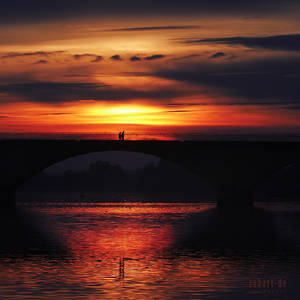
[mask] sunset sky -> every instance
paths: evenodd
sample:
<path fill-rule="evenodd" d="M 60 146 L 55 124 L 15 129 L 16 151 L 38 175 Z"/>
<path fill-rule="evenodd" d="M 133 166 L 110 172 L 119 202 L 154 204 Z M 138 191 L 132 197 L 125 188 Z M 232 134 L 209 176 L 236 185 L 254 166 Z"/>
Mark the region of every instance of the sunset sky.
<path fill-rule="evenodd" d="M 230 0 L 141 1 L 123 0 L 98 1 L 94 0 L 77 1 L 63 0 L 57 1 L 13 0 L 2 3 L 0 14 L 0 132 L 16 133 L 21 132 L 53 133 L 60 132 L 113 132 L 122 128 L 128 131 L 145 130 L 184 130 L 214 126 L 225 128 L 273 128 L 275 133 L 279 128 L 300 128 L 300 5 L 298 0 L 254 0 L 250 1 Z"/>

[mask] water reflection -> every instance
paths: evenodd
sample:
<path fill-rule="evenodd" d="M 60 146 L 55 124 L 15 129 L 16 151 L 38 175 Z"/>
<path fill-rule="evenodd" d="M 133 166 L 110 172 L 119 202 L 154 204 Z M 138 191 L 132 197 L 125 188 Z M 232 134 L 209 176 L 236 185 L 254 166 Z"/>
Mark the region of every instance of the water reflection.
<path fill-rule="evenodd" d="M 55 298 L 74 299 L 238 299 L 294 299 L 299 295 L 297 288 L 300 282 L 299 265 L 299 218 L 294 209 L 292 215 L 288 212 L 256 209 L 246 214 L 223 215 L 211 205 L 199 204 L 116 204 L 72 206 L 65 207 L 58 205 L 52 206 L 26 207 L 16 218 L 19 224 L 9 231 L 16 241 L 8 247 L 4 247 L 8 242 L 2 233 L 2 243 L 0 249 L 0 299 L 51 299 Z M 286 232 L 291 242 L 287 243 Z"/>

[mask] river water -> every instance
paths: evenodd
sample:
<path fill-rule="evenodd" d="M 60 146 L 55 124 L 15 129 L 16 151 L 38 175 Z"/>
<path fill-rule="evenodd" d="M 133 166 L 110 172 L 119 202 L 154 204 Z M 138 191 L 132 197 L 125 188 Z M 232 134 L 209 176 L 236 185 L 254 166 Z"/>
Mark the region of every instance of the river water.
<path fill-rule="evenodd" d="M 300 205 L 291 203 L 287 204 L 270 204 L 262 205 L 249 212 L 219 212 L 213 204 L 161 203 L 118 203 L 92 204 L 71 204 L 65 205 L 56 203 L 45 205 L 18 205 L 16 214 L 3 217 L 0 253 L 0 299 L 249 299 L 300 299 Z"/>

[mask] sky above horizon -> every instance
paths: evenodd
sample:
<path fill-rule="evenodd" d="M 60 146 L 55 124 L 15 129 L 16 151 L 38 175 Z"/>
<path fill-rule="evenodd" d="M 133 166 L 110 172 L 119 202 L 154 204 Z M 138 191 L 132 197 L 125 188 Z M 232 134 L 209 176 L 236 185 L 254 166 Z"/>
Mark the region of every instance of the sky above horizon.
<path fill-rule="evenodd" d="M 172 1 L 104 1 L 88 0 L 81 2 L 65 0 L 48 2 L 33 0 L 24 1 L 14 0 L 1 4 L 0 21 L 0 132 L 28 132 L 45 133 L 68 132 L 114 132 L 119 130 L 138 131 L 184 130 L 207 127 L 240 128 L 274 128 L 274 133 L 280 128 L 300 128 L 300 18 L 300 3 L 295 0 L 256 0 L 244 2 L 236 0 Z"/>

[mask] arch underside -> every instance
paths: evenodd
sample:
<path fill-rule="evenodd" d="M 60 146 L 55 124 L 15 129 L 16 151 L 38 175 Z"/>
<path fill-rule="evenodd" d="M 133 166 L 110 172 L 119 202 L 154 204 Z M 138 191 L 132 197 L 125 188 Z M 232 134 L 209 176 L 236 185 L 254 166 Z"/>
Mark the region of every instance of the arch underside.
<path fill-rule="evenodd" d="M 14 192 L 18 187 L 31 177 L 54 164 L 72 157 L 95 152 L 112 151 L 129 151 L 153 155 L 172 162 L 199 175 L 218 192 L 218 206 L 245 207 L 251 206 L 253 198 L 252 192 L 256 184 L 260 182 L 281 168 L 299 160 L 298 155 L 300 148 L 300 143 L 282 142 L 193 142 L 165 141 L 105 141 L 37 140 L 12 140 L 10 141 L 2 141 L 0 150 L 1 174 L 0 191 L 1 203 L 15 201 L 12 200 Z"/>

